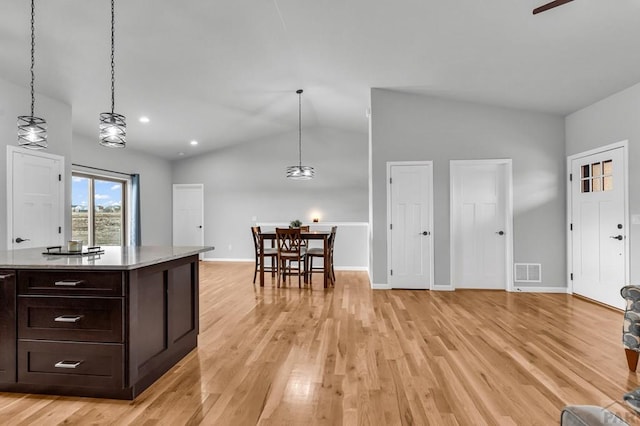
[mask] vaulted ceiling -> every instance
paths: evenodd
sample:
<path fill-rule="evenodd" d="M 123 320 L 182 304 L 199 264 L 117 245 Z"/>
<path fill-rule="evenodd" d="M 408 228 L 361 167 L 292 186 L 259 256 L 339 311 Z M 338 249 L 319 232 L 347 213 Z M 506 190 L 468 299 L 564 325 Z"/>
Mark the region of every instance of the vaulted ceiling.
<path fill-rule="evenodd" d="M 303 126 L 325 126 L 366 133 L 370 88 L 385 88 L 559 114 L 568 114 L 640 81 L 640 0 L 577 0 L 535 16 L 530 12 L 545 0 L 392 0 L 188 0 L 116 0 L 116 111 L 128 117 L 128 147 L 173 159 L 182 151 L 189 155 L 297 129 L 297 88 L 303 88 Z M 98 114 L 110 110 L 110 0 L 36 0 L 36 90 L 72 105 L 74 132 L 97 138 Z M 21 85 L 29 85 L 29 2 L 25 0 L 0 1 L 0 77 Z M 138 123 L 139 116 L 149 116 L 151 123 Z M 200 141 L 197 148 L 188 146 L 191 139 Z"/>

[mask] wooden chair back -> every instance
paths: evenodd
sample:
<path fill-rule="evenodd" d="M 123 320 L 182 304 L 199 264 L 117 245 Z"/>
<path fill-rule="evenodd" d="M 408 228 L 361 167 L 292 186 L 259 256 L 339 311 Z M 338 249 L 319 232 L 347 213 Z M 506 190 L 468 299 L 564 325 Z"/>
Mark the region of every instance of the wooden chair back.
<path fill-rule="evenodd" d="M 253 236 L 255 254 L 257 255 L 259 254 L 260 242 L 260 236 L 261 230 L 260 226 L 253 226 L 251 227 L 252 233 L 252 238 Z"/>
<path fill-rule="evenodd" d="M 296 255 L 300 256 L 302 247 L 302 241 L 300 235 L 300 228 L 276 228 L 276 232 L 277 246 L 279 254 Z"/>

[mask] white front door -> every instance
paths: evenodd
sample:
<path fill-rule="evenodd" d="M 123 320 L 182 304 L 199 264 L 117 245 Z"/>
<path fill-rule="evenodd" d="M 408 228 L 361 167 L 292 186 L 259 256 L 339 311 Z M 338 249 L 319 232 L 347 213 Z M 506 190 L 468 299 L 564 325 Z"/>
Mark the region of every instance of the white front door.
<path fill-rule="evenodd" d="M 432 162 L 408 162 L 406 163 L 388 163 L 388 194 L 389 226 L 388 236 L 389 246 L 388 259 L 390 267 L 389 276 L 389 283 L 392 288 L 421 289 L 430 289 L 433 282 L 433 241 L 432 230 L 433 226 L 432 213 Z"/>
<path fill-rule="evenodd" d="M 203 196 L 203 184 L 173 184 L 173 246 L 200 246 L 204 245 L 204 225 Z"/>
<path fill-rule="evenodd" d="M 571 262 L 570 271 L 573 275 L 573 292 L 611 306 L 622 308 L 624 304 L 619 292 L 621 287 L 626 284 L 627 252 L 627 224 L 625 211 L 626 181 L 624 150 L 623 146 L 588 155 L 571 157 L 571 227 Z"/>
<path fill-rule="evenodd" d="M 64 192 L 62 178 L 64 171 L 64 158 L 60 156 L 8 146 L 7 151 L 7 163 L 8 201 L 7 214 L 8 218 L 7 247 L 11 249 L 62 245 L 64 240 Z"/>
<path fill-rule="evenodd" d="M 509 198 L 511 183 L 511 160 L 478 160 L 476 161 L 450 161 L 451 183 L 451 279 L 453 288 L 494 289 L 509 289 L 511 280 L 511 249 L 512 244 L 511 227 L 511 212 Z"/>

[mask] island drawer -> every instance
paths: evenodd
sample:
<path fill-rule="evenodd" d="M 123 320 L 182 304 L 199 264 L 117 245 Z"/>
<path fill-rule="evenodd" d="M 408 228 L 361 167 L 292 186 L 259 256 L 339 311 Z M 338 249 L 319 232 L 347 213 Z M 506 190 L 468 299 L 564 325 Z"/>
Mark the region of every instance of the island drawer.
<path fill-rule="evenodd" d="M 55 386 L 67 386 L 91 388 L 124 388 L 123 356 L 124 358 L 123 344 L 108 344 L 57 342 L 28 341 L 18 340 L 18 379 L 19 383 Z"/>
<path fill-rule="evenodd" d="M 123 300 L 119 298 L 111 299 L 106 298 L 56 297 L 19 296 L 18 301 L 18 338 L 25 339 L 61 340 L 95 342 L 108 342 L 119 343 L 123 342 Z"/>
<path fill-rule="evenodd" d="M 86 296 L 123 296 L 123 271 L 86 271 L 64 270 L 47 271 L 45 270 L 22 270 L 18 272 L 17 284 L 18 286 L 18 294 L 34 294 Z"/>

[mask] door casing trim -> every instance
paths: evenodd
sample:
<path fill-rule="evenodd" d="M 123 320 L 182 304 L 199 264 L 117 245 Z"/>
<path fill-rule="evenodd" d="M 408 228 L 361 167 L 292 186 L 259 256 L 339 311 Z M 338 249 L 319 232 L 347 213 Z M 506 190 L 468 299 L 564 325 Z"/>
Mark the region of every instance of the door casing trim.
<path fill-rule="evenodd" d="M 458 213 L 454 208 L 457 201 L 453 185 L 454 178 L 457 166 L 482 165 L 505 165 L 505 233 L 506 237 L 505 246 L 505 290 L 509 292 L 514 291 L 513 274 L 513 186 L 512 159 L 483 159 L 481 160 L 450 160 L 450 225 L 450 290 L 456 289 L 453 281 L 456 255 L 453 242 L 456 230 L 455 225 Z"/>
<path fill-rule="evenodd" d="M 567 156 L 566 171 L 567 216 L 566 227 L 567 272 L 566 276 L 567 284 L 567 294 L 573 294 L 573 281 L 571 277 L 573 266 L 573 248 L 571 227 L 573 212 L 572 197 L 573 199 L 572 186 L 572 182 L 569 177 L 572 172 L 572 162 L 578 159 L 616 149 L 622 148 L 624 170 L 623 177 L 625 185 L 625 190 L 623 191 L 624 221 L 624 226 L 626 237 L 624 241 L 625 247 L 625 258 L 624 285 L 629 284 L 630 270 L 630 249 L 629 206 L 628 149 L 628 140 L 621 141 Z"/>

